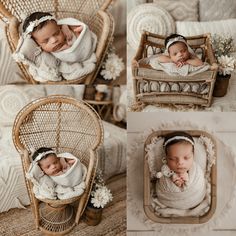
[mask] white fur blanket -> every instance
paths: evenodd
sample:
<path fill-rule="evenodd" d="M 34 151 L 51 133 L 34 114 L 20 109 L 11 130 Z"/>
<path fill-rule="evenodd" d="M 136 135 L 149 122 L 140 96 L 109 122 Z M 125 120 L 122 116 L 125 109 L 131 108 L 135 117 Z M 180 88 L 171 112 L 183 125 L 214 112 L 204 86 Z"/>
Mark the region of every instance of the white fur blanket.
<path fill-rule="evenodd" d="M 195 207 L 202 202 L 206 194 L 206 181 L 202 170 L 200 166 L 195 162 L 194 162 L 192 167 L 189 171 L 189 179 L 186 183 L 186 185 L 184 188 L 180 188 L 174 184 L 171 178 L 163 176 L 158 180 L 156 184 L 156 188 L 157 198 L 161 204 L 161 208 L 165 208 L 168 207 L 176 209 L 184 209 L 182 210 L 189 209 Z"/>
<path fill-rule="evenodd" d="M 85 185 L 85 180 L 87 172 L 87 169 L 78 159 L 71 167 L 68 171 L 63 174 L 59 176 L 54 177 L 45 175 L 44 173 L 38 165 L 38 163 L 31 163 L 29 170 L 26 174 L 26 176 L 33 184 L 33 191 L 36 198 L 41 199 L 46 199 L 44 198 L 53 199 L 67 199 L 73 197 L 79 196 L 84 193 Z M 57 155 L 59 157 L 75 159 L 76 157 L 69 153 L 62 153 Z M 70 181 L 74 181 L 71 184 Z"/>

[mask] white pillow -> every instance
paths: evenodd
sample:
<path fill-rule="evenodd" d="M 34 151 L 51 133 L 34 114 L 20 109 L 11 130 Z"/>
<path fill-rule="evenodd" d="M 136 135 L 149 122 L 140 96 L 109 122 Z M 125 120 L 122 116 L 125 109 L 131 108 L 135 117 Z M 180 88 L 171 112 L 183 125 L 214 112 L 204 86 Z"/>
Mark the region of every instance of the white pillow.
<path fill-rule="evenodd" d="M 28 103 L 33 100 L 40 97 L 45 96 L 45 91 L 43 86 L 27 85 L 29 86 L 13 85 L 7 85 L 9 86 L 4 86 L 0 87 L 0 125 L 12 125 L 18 112 Z"/>
<path fill-rule="evenodd" d="M 17 83 L 23 83 L 24 81 L 23 76 L 18 66 L 12 57 L 12 53 L 11 52 L 5 36 L 4 27 L 1 23 L 0 25 L 0 71 L 0 76 L 1 80 L 0 81 L 0 85 L 12 84 Z"/>
<path fill-rule="evenodd" d="M 225 19 L 236 18 L 236 1 L 234 0 L 199 0 L 199 9 L 200 21 L 204 21 L 221 20 Z"/>
<path fill-rule="evenodd" d="M 74 94 L 74 98 L 79 99 L 77 100 L 82 100 L 84 96 L 85 89 L 85 85 L 75 85 L 74 87 L 73 85 Z"/>
<path fill-rule="evenodd" d="M 142 33 L 144 30 L 161 35 L 165 35 L 166 36 L 170 34 L 175 32 L 175 24 L 173 19 L 171 15 L 164 9 L 160 7 L 158 7 L 158 4 L 148 3 L 146 4 L 142 4 L 132 9 L 128 15 L 127 22 L 127 39 L 130 46 L 136 50 L 139 45 Z"/>
<path fill-rule="evenodd" d="M 47 86 L 45 86 L 46 90 L 46 95 L 65 95 L 72 96 L 73 98 L 74 94 L 73 88 L 72 86 L 56 85 L 53 86 L 51 85 Z"/>
<path fill-rule="evenodd" d="M 217 34 L 227 36 L 232 36 L 234 40 L 235 43 L 236 41 L 236 19 L 229 19 L 227 20 L 214 21 L 204 22 L 192 22 L 182 21 L 184 22 L 178 21 L 176 23 L 176 29 L 177 33 L 182 35 L 185 36 L 192 36 L 207 33 L 211 33 L 212 35 Z"/>
<path fill-rule="evenodd" d="M 76 98 L 76 99 L 81 100 L 82 100 L 84 96 L 85 86 L 86 85 L 70 85 L 66 86 L 62 85 L 56 85 L 52 86 L 48 85 L 50 86 L 45 86 L 46 90 L 46 95 L 65 95 Z"/>
<path fill-rule="evenodd" d="M 186 0 L 174 0 L 176 1 L 170 0 L 154 0 L 153 2 L 158 4 L 161 8 L 162 7 L 168 11 L 171 15 L 175 21 L 198 21 L 199 16 L 198 13 L 198 0 L 190 0 L 192 1 Z"/>

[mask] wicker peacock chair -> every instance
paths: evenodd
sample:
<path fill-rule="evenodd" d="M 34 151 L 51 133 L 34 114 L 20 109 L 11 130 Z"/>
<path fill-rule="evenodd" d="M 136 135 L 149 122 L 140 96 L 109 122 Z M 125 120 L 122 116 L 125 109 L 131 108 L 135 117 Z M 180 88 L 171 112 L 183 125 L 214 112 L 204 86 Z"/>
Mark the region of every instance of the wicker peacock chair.
<path fill-rule="evenodd" d="M 87 167 L 87 173 L 85 182 L 86 188 L 84 192 L 81 196 L 63 200 L 37 199 L 33 192 L 33 184 L 27 179 L 25 179 L 27 188 L 31 203 L 32 209 L 34 214 L 36 227 L 48 235 L 62 235 L 69 232 L 79 221 L 88 201 L 95 175 L 98 159 L 96 150 L 103 140 L 103 127 L 100 118 L 90 105 L 66 96 L 55 95 L 42 98 L 34 101 L 25 106 L 18 114 L 15 120 L 13 128 L 13 140 L 16 148 L 21 156 L 24 174 L 28 171 L 31 161 L 30 155 L 32 148 L 37 149 L 40 147 L 50 147 L 56 150 L 57 153 L 68 152 L 79 158 L 82 163 Z"/>
<path fill-rule="evenodd" d="M 95 70 L 86 76 L 70 81 L 64 80 L 57 82 L 46 82 L 49 84 L 77 84 L 79 83 L 92 84 L 95 79 L 104 59 L 109 46 L 112 40 L 114 29 L 113 18 L 106 10 L 112 1 L 113 0 L 73 0 L 69 1 L 63 0 L 45 0 L 41 1 L 29 0 L 21 0 L 17 1 L 13 0 L 0 0 L 0 17 L 6 24 L 5 31 L 11 51 L 14 52 L 17 46 L 19 38 L 19 32 L 18 28 L 24 17 L 34 12 L 39 11 L 49 12 L 59 19 L 67 17 L 72 17 L 77 18 L 87 24 L 92 31 L 97 35 L 98 41 L 96 51 L 97 62 Z M 19 66 L 24 76 L 24 79 L 29 83 L 34 84 L 39 83 L 28 73 L 28 67 L 19 62 Z"/>

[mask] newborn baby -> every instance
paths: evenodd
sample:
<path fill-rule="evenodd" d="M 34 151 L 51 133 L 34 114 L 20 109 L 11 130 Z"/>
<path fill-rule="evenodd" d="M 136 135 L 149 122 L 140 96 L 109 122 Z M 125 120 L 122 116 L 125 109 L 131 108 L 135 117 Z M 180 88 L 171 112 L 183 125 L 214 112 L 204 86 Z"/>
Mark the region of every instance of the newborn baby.
<path fill-rule="evenodd" d="M 165 39 L 165 53 L 161 54 L 156 54 L 152 56 L 147 60 L 150 65 L 153 69 L 165 71 L 167 74 L 174 76 L 175 75 L 183 75 L 181 76 L 193 75 L 210 69 L 214 70 L 212 69 L 216 68 L 211 66 L 207 63 L 205 63 L 195 55 L 193 49 L 189 46 L 185 37 L 181 35 L 176 34 L 172 34 Z"/>
<path fill-rule="evenodd" d="M 166 206 L 175 208 L 180 209 L 188 209 L 197 206 L 204 198 L 206 194 L 206 185 L 203 172 L 201 168 L 194 160 L 194 141 L 192 137 L 188 134 L 184 132 L 173 132 L 166 136 L 163 145 L 166 156 L 163 160 L 163 164 L 161 168 L 161 171 L 157 173 L 156 177 L 158 178 L 156 185 L 157 197 L 160 202 Z"/>
<path fill-rule="evenodd" d="M 77 196 L 81 195 L 84 191 L 85 187 L 86 167 L 80 162 L 78 158 L 69 153 L 56 154 L 51 148 L 42 147 L 35 152 L 32 157 L 33 161 L 27 174 L 27 178 L 28 178 L 32 181 L 34 185 L 33 190 L 37 198 L 41 199 L 45 198 L 54 199 L 58 198 L 61 199 L 66 199 Z"/>
<path fill-rule="evenodd" d="M 50 13 L 44 12 L 34 12 L 25 19 L 23 26 L 23 32 L 21 36 L 16 50 L 13 56 L 16 61 L 21 62 L 29 66 L 29 71 L 35 80 L 41 82 L 53 81 L 57 82 L 63 79 L 68 80 L 77 80 L 90 73 L 95 69 L 95 64 L 97 59 L 95 53 L 97 39 L 96 35 L 92 32 L 86 24 L 74 18 L 67 18 L 56 20 Z"/>

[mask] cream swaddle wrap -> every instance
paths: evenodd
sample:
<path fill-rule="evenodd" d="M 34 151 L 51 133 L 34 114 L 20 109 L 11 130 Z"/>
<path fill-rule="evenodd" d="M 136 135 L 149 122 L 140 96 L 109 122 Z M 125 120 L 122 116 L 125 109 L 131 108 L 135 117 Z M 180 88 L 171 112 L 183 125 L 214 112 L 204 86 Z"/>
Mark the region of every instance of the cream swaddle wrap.
<path fill-rule="evenodd" d="M 171 62 L 166 63 L 162 63 L 158 61 L 158 57 L 156 56 L 151 58 L 150 59 L 149 63 L 152 67 L 152 68 L 166 72 L 168 75 L 175 76 L 179 75 L 183 76 L 187 76 L 187 75 L 191 76 L 208 70 L 210 69 L 210 65 L 207 63 L 202 64 L 204 65 L 199 66 L 195 66 L 187 64 L 182 66 L 183 67 L 177 67 L 175 63 Z"/>
<path fill-rule="evenodd" d="M 156 186 L 157 197 L 160 203 L 167 207 L 178 209 L 189 209 L 195 207 L 202 202 L 206 194 L 206 183 L 203 172 L 200 166 L 195 162 L 193 162 L 193 165 L 189 171 L 188 176 L 189 174 L 189 179 L 186 183 L 186 186 L 183 188 L 179 188 L 169 177 L 163 176 L 157 181 Z"/>
<path fill-rule="evenodd" d="M 97 42 L 97 36 L 91 31 L 87 25 L 80 21 L 74 18 L 65 18 L 57 21 L 58 25 L 68 25 L 75 26 L 80 25 L 82 26 L 82 30 L 80 34 L 76 39 L 75 36 L 73 42 L 72 46 L 64 50 L 52 53 L 54 56 L 62 61 L 71 63 L 78 62 L 83 62 L 95 56 L 94 54 Z"/>
<path fill-rule="evenodd" d="M 71 166 L 63 173 L 59 175 L 55 176 L 50 176 L 51 179 L 57 184 L 62 185 L 68 187 L 73 187 L 79 184 L 83 181 L 83 172 L 84 172 L 82 164 L 79 159 L 74 156 L 70 153 L 64 153 L 56 155 L 59 158 L 67 158 L 75 160 L 75 161 L 72 166 Z"/>
<path fill-rule="evenodd" d="M 26 176 L 33 184 L 33 191 L 36 198 L 41 199 L 66 199 L 79 196 L 84 193 L 85 187 L 85 180 L 87 173 L 87 168 L 79 160 L 79 159 L 74 156 L 70 153 L 62 153 L 57 155 L 58 158 L 67 158 L 76 160 L 70 168 L 66 172 L 59 176 L 49 176 L 44 173 L 39 166 L 37 162 L 32 162 Z"/>

